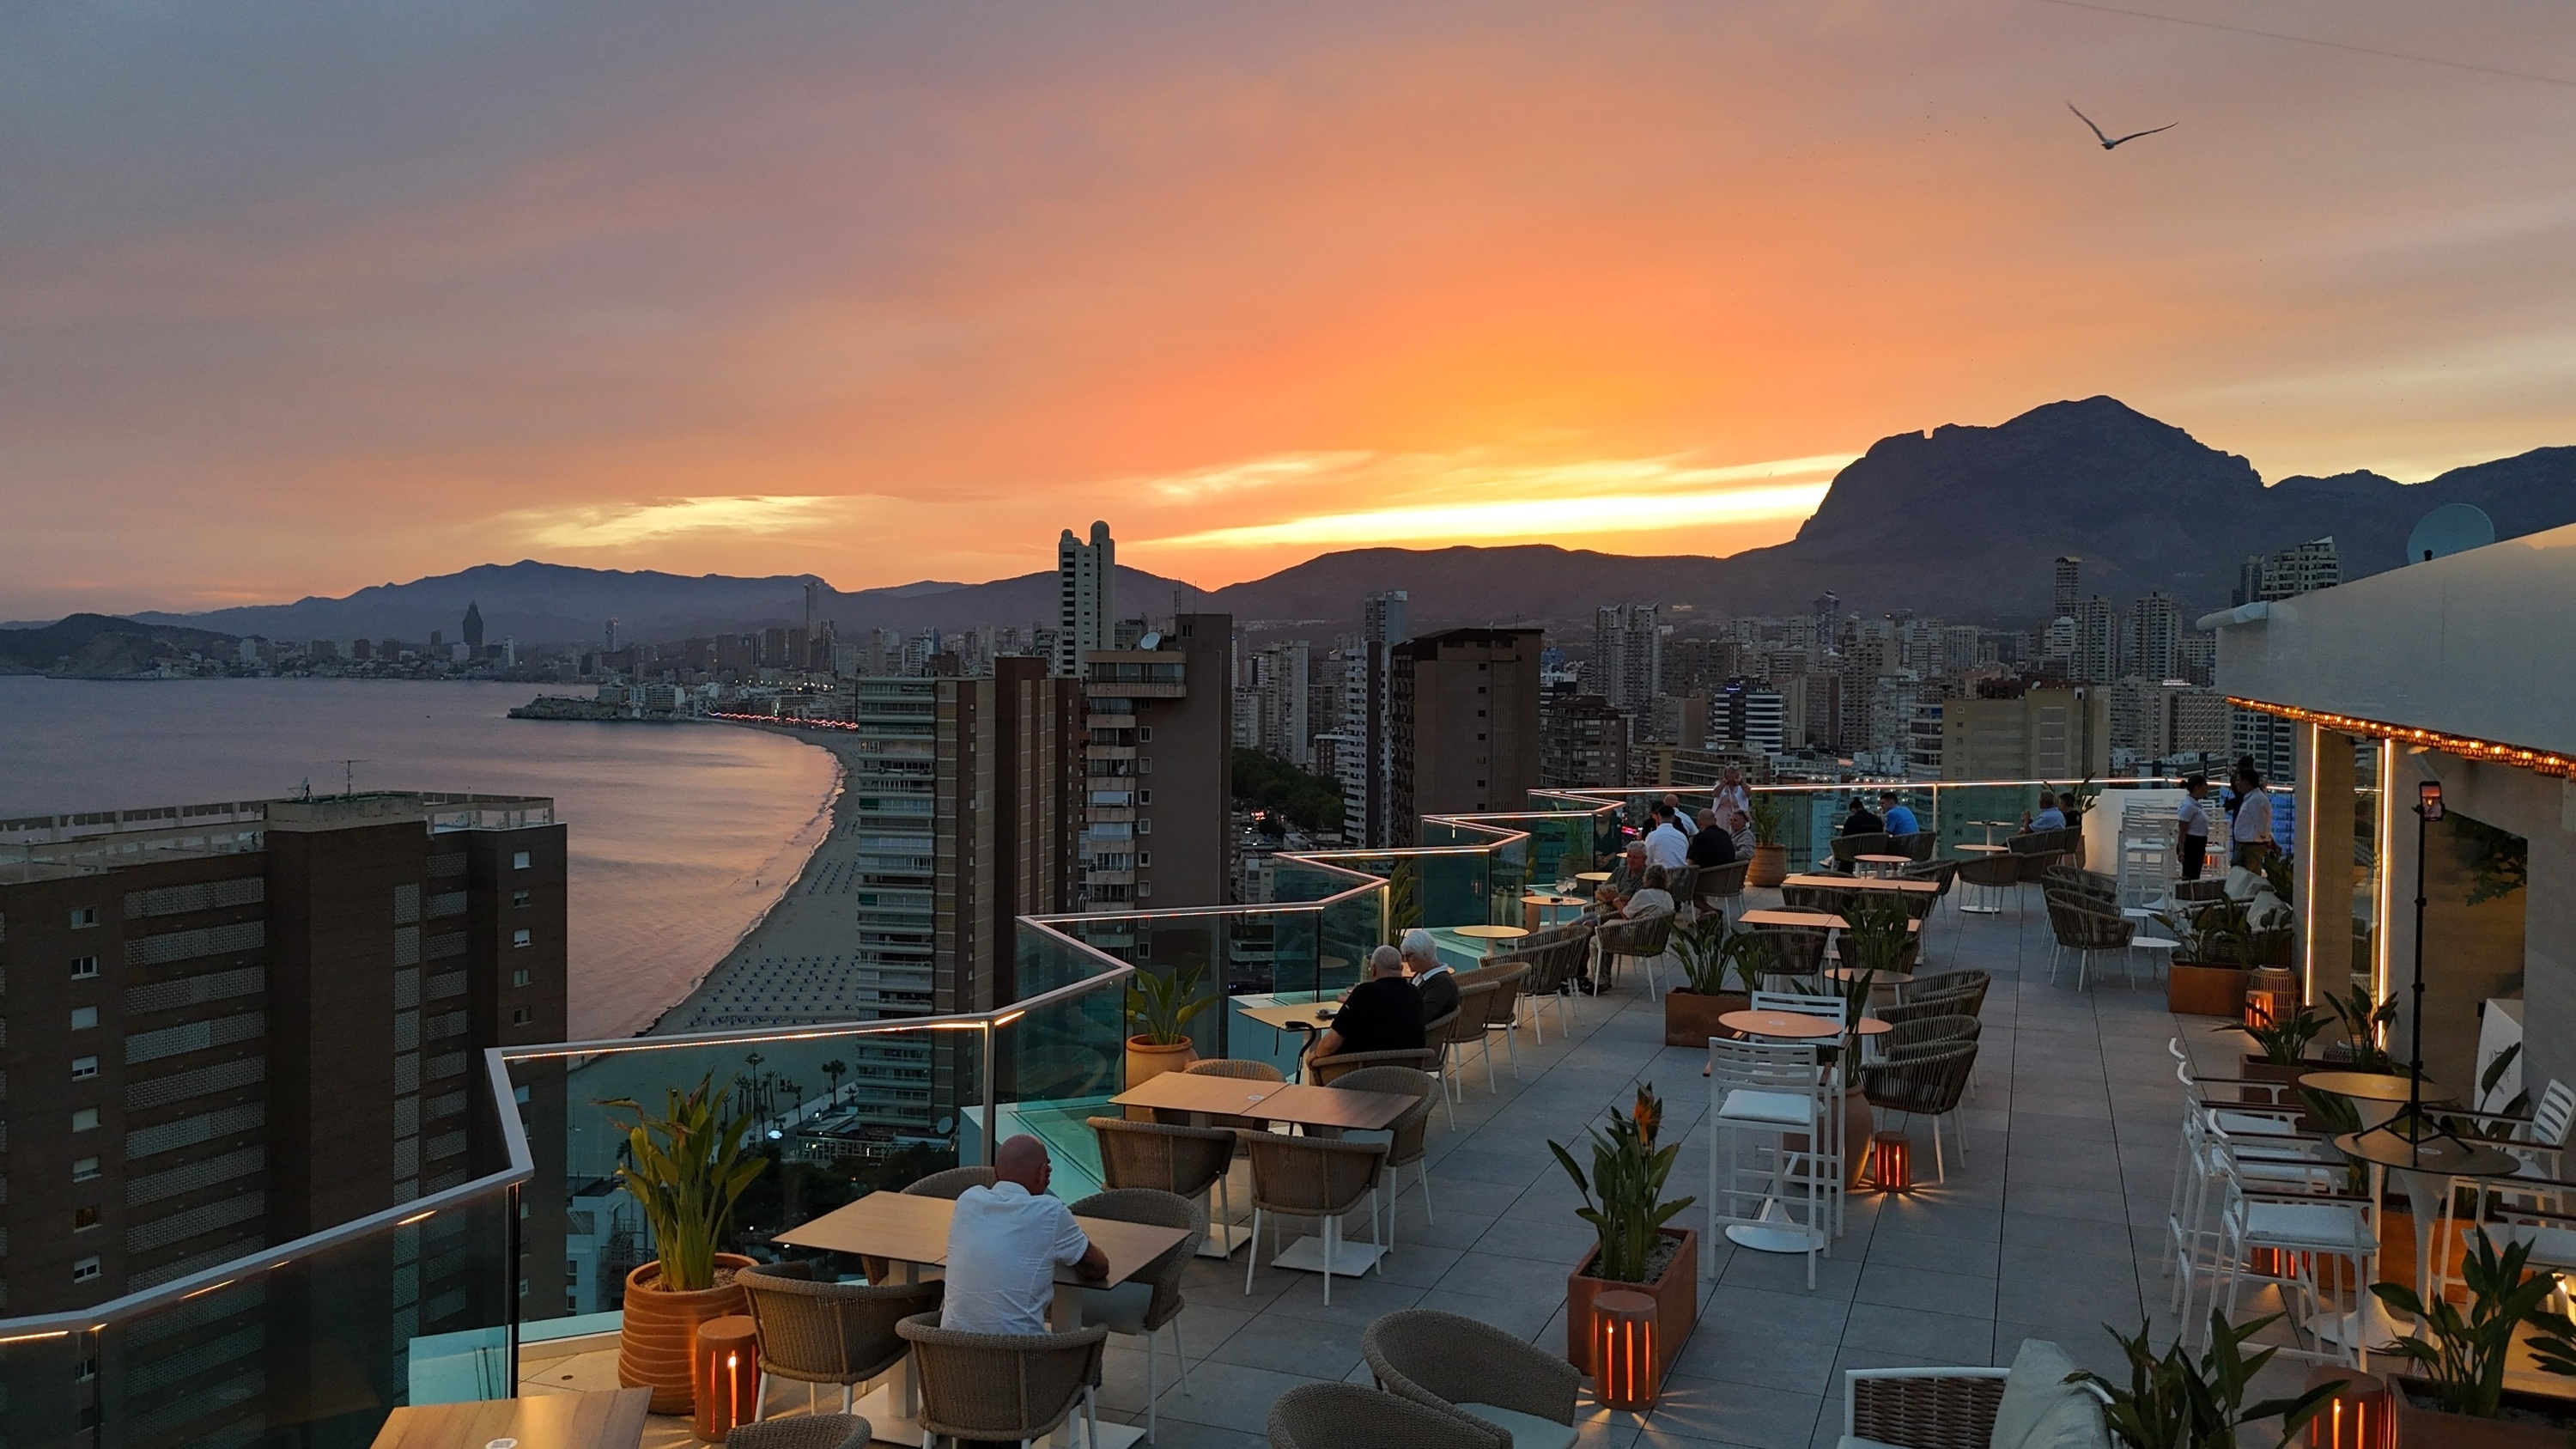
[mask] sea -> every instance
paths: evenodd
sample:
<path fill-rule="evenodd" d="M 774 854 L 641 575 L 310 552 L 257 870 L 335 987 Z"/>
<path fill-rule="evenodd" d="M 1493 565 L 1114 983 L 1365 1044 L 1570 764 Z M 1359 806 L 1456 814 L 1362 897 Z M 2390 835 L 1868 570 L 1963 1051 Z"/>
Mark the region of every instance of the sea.
<path fill-rule="evenodd" d="M 0 818 L 379 789 L 551 796 L 568 835 L 570 1027 L 575 1040 L 632 1035 L 680 1000 L 778 900 L 827 833 L 841 770 L 830 752 L 781 734 L 717 723 L 600 723 L 510 720 L 506 712 L 541 691 L 530 684 L 279 679 L 83 681 L 0 675 Z"/>

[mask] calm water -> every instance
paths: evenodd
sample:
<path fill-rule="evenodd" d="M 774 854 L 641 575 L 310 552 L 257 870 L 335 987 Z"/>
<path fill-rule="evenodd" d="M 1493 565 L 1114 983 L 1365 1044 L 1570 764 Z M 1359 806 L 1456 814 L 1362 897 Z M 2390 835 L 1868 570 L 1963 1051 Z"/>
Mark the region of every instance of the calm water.
<path fill-rule="evenodd" d="M 571 1026 L 576 1038 L 630 1034 L 679 999 L 778 896 L 822 836 L 838 767 L 827 752 L 778 735 L 721 725 L 622 725 L 507 720 L 506 711 L 539 691 L 532 685 L 291 680 L 95 682 L 0 676 L 0 818 L 290 795 L 308 780 L 316 792 L 337 792 L 352 769 L 356 787 L 552 796 L 569 833 Z"/>

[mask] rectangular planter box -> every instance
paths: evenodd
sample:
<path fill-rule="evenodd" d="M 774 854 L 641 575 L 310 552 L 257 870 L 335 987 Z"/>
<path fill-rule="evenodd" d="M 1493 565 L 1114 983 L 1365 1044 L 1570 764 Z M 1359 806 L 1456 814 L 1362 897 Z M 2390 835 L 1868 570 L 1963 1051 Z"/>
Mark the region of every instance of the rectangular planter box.
<path fill-rule="evenodd" d="M 1698 1300 L 1698 1237 L 1695 1229 L 1661 1228 L 1661 1235 L 1680 1240 L 1680 1250 L 1654 1284 L 1616 1283 L 1588 1276 L 1599 1252 L 1597 1245 L 1567 1277 L 1567 1341 L 1569 1362 L 1588 1377 L 1592 1374 L 1589 1352 L 1592 1323 L 1591 1304 L 1598 1292 L 1623 1290 L 1643 1292 L 1657 1301 L 1656 1331 L 1658 1346 L 1657 1382 L 1662 1380 L 1695 1326 Z"/>
<path fill-rule="evenodd" d="M 1704 1047 L 1710 1038 L 1728 1034 L 1718 1020 L 1724 1013 L 1749 1009 L 1750 995 L 1740 992 L 1723 992 L 1712 995 L 1702 995 L 1683 988 L 1674 988 L 1666 995 L 1664 1040 L 1666 1045 Z"/>
<path fill-rule="evenodd" d="M 2506 1406 L 2559 1415 L 2557 1427 L 2527 1422 L 2479 1419 L 2446 1413 L 2433 1408 L 2424 1382 L 2392 1374 L 2384 1376 L 2396 1414 L 2394 1449 L 2563 1449 L 2570 1443 L 2570 1425 L 2576 1425 L 2576 1401 L 2507 1389 L 2502 1397 Z"/>
<path fill-rule="evenodd" d="M 2202 966 L 2176 961 L 2168 969 L 2168 1008 L 2175 1014 L 2216 1017 L 2241 1022 L 2249 972 L 2240 968 Z"/>

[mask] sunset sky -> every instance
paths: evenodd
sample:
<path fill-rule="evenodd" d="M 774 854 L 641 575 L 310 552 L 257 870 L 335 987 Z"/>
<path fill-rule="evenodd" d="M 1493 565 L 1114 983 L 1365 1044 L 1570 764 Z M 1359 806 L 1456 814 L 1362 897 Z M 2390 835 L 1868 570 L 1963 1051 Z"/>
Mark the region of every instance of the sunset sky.
<path fill-rule="evenodd" d="M 0 10 L 0 619 L 278 601 L 516 558 L 731 574 L 816 571 L 843 589 L 1048 568 L 1057 530 L 1109 518 L 1125 561 L 1212 587 L 1355 544 L 1556 539 L 1620 552 L 1724 552 L 1789 536 L 1838 466 L 1880 436 L 2108 392 L 2278 476 L 2369 467 L 2403 479 L 2576 438 L 2576 13 L 2564 0 L 1670 4 L 683 3 L 497 0 L 382 6 L 161 2 Z M 2105 154 L 2067 103 L 2113 131 L 2177 127 Z"/>

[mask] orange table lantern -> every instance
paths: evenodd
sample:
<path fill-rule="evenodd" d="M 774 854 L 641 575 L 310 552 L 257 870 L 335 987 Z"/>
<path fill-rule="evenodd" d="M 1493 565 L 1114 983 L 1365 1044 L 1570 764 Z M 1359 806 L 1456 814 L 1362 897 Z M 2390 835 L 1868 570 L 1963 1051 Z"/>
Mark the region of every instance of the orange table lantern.
<path fill-rule="evenodd" d="M 2306 1387 L 2312 1389 L 2330 1381 L 2338 1384 L 2335 1395 L 2319 1409 L 2307 1428 L 2306 1443 L 2313 1449 L 2390 1449 L 2394 1442 L 2395 1413 L 2384 1383 L 2378 1377 L 2347 1368 L 2320 1366 L 2310 1372 Z"/>
<path fill-rule="evenodd" d="M 747 1316 L 731 1315 L 711 1319 L 697 1327 L 693 1360 L 693 1385 L 696 1401 L 693 1428 L 697 1438 L 710 1443 L 722 1442 L 734 1427 L 752 1420 L 757 1411 L 761 1385 L 755 1322 Z"/>
<path fill-rule="evenodd" d="M 1885 1192 L 1906 1192 L 1912 1189 L 1910 1153 L 1910 1137 L 1902 1131 L 1880 1131 L 1872 1135 L 1869 1159 L 1872 1183 L 1879 1190 Z"/>
<path fill-rule="evenodd" d="M 1593 1337 L 1592 1350 L 1595 1396 L 1602 1407 L 1644 1411 L 1655 1406 L 1659 1393 L 1664 1346 L 1658 1341 L 1656 1300 L 1646 1294 L 1624 1290 L 1599 1292 L 1592 1304 Z"/>

